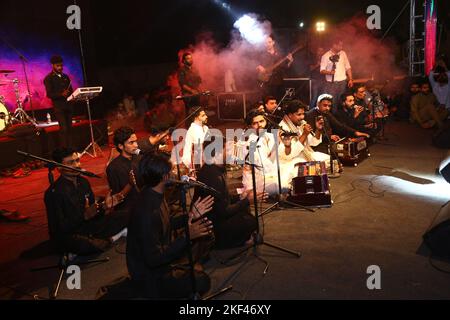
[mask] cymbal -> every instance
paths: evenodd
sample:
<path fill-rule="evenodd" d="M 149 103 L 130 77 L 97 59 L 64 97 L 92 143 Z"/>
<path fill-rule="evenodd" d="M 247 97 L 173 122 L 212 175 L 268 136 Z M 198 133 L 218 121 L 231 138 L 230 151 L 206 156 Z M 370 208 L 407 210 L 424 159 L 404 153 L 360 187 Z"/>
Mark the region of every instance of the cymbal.
<path fill-rule="evenodd" d="M 0 74 L 4 74 L 15 73 L 15 70 L 0 70 Z"/>

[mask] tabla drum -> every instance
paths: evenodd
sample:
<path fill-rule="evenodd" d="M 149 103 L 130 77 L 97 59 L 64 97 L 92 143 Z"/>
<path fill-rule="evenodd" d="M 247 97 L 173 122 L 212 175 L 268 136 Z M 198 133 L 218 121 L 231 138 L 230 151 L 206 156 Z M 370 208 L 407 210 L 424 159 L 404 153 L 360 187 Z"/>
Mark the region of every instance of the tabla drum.
<path fill-rule="evenodd" d="M 332 203 L 329 182 L 325 162 L 303 162 L 296 164 L 298 171 L 297 177 L 293 178 L 291 196 L 287 199 L 290 201 L 304 206 L 323 207 L 330 207 Z"/>
<path fill-rule="evenodd" d="M 4 104 L 0 102 L 0 132 L 5 130 L 7 128 L 10 123 L 10 117 L 8 109 L 6 108 Z"/>

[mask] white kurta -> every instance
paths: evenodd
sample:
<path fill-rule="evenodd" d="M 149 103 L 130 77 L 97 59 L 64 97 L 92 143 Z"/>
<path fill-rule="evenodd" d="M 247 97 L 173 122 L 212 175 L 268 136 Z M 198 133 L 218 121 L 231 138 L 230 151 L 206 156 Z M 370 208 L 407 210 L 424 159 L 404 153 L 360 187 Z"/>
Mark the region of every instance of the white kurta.
<path fill-rule="evenodd" d="M 301 162 L 316 161 L 325 161 L 329 165 L 330 160 L 330 156 L 326 154 L 319 152 L 310 152 L 312 159 L 308 159 L 305 154 L 305 146 L 313 147 L 319 145 L 322 141 L 322 135 L 320 139 L 315 137 L 311 134 L 309 134 L 306 140 L 304 145 L 300 142 L 298 138 L 293 138 L 291 141 L 291 153 L 288 155 L 286 155 L 285 147 L 283 143 L 280 143 L 279 148 L 280 168 L 281 166 L 282 176 L 287 180 L 292 181 L 293 178 L 297 176 L 297 172 L 295 168 L 296 164 Z M 290 131 L 290 129 L 286 122 L 282 120 L 279 125 L 286 131 Z M 301 136 L 303 133 L 302 127 L 297 127 Z"/>
<path fill-rule="evenodd" d="M 193 164 L 197 164 L 201 165 L 203 163 L 202 154 L 203 144 L 205 140 L 206 135 L 208 131 L 208 127 L 205 125 L 199 125 L 195 123 L 192 123 L 186 135 L 184 143 L 182 161 L 186 166 L 188 168 L 193 168 Z"/>
<path fill-rule="evenodd" d="M 275 146 L 275 139 L 273 134 L 265 132 L 260 138 L 255 134 L 251 134 L 247 142 L 249 148 L 246 152 L 246 162 L 253 163 L 256 165 L 255 170 L 256 184 L 258 193 L 265 192 L 272 194 L 278 194 L 278 181 L 277 168 L 275 160 L 276 153 L 274 148 Z M 244 188 L 243 192 L 253 190 L 253 186 L 251 166 L 245 164 L 243 172 L 243 179 L 242 181 Z M 257 141 L 256 147 L 255 149 L 255 144 Z M 282 187 L 284 186 L 282 182 Z"/>

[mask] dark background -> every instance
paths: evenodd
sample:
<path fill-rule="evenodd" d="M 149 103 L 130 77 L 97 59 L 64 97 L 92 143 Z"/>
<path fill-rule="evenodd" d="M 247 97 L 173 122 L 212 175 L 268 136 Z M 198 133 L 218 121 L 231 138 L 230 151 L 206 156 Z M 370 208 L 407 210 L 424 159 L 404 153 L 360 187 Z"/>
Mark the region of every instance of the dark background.
<path fill-rule="evenodd" d="M 274 29 L 289 29 L 297 33 L 305 33 L 319 19 L 325 20 L 329 27 L 335 24 L 344 22 L 358 14 L 365 15 L 366 8 L 370 5 L 375 4 L 381 6 L 382 20 L 382 30 L 377 34 L 381 37 L 408 1 L 390 1 L 359 0 L 337 1 L 325 0 L 307 1 L 291 0 L 269 1 L 242 1 L 232 0 L 226 1 L 231 7 L 231 11 L 221 7 L 218 0 L 162 0 L 142 1 L 130 0 L 121 2 L 85 0 L 81 0 L 76 3 L 82 7 L 82 35 L 87 68 L 88 84 L 97 85 L 101 79 L 100 74 L 106 70 L 110 70 L 109 77 L 116 72 L 114 68 L 121 68 L 122 74 L 116 76 L 121 79 L 128 68 L 165 64 L 176 68 L 178 50 L 194 43 L 201 32 L 211 32 L 216 42 L 225 47 L 229 41 L 233 23 L 244 13 L 255 13 L 270 21 Z M 67 17 L 66 8 L 75 1 L 40 1 L 23 3 L 11 0 L 2 0 L 0 6 L 0 36 L 9 37 L 4 31 L 14 29 L 23 33 L 41 33 L 42 35 L 58 39 L 63 44 L 78 46 L 78 31 L 67 31 L 66 24 Z M 408 40 L 409 36 L 409 5 L 387 35 L 400 44 Z M 446 44 L 450 7 L 449 1 L 439 0 L 437 3 L 440 20 L 445 26 L 441 42 Z M 19 39 L 13 39 L 19 50 L 27 45 Z M 299 21 L 304 21 L 305 27 L 302 31 L 298 27 Z M 161 71 L 156 82 L 164 82 Z M 124 78 L 122 82 L 123 87 L 129 86 Z M 50 49 L 58 50 L 59 46 Z"/>

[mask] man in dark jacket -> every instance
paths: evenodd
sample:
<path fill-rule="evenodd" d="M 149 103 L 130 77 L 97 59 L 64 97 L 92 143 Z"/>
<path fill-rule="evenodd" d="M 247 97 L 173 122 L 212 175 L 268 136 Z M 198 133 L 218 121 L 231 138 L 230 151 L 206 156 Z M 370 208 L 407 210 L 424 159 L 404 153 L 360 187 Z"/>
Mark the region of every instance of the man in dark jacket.
<path fill-rule="evenodd" d="M 69 76 L 63 73 L 63 61 L 62 57 L 54 55 L 50 61 L 52 65 L 52 72 L 48 74 L 44 80 L 44 83 L 46 90 L 47 97 L 51 99 L 53 103 L 55 117 L 58 121 L 60 128 L 59 134 L 60 136 L 60 146 L 70 147 L 72 143 L 72 118 L 73 112 L 72 105 L 66 100 L 73 92 L 72 84 Z"/>

